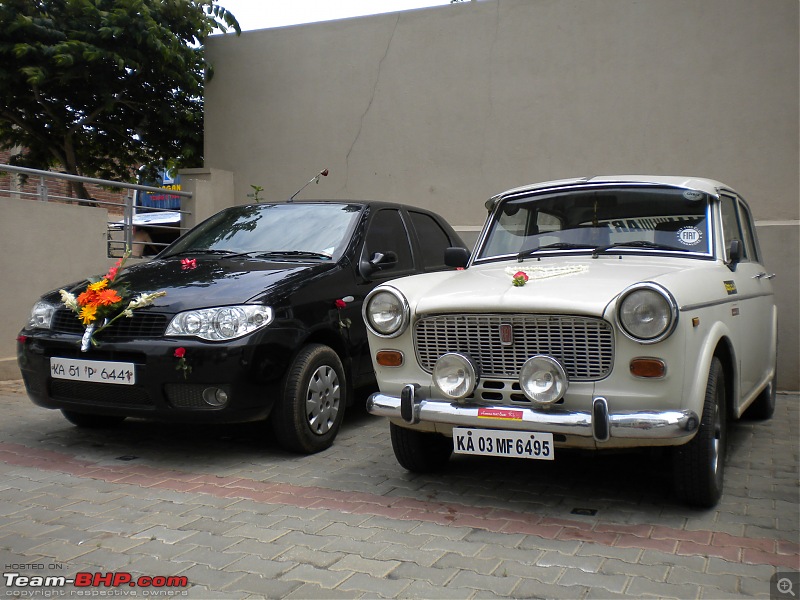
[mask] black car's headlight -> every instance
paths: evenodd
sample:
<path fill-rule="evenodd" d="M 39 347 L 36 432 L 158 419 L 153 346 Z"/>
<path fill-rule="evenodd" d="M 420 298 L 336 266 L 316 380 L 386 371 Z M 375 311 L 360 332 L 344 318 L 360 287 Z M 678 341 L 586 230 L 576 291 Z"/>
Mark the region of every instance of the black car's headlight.
<path fill-rule="evenodd" d="M 271 307 L 258 305 L 238 305 L 201 309 L 182 312 L 173 317 L 165 332 L 165 336 L 191 336 L 211 341 L 222 341 L 235 339 L 244 336 L 270 324 L 275 316 Z"/>
<path fill-rule="evenodd" d="M 641 283 L 630 287 L 622 293 L 617 309 L 618 319 L 623 333 L 636 342 L 647 344 L 661 341 L 668 337 L 674 330 L 678 319 L 678 309 L 677 304 L 669 292 L 660 286 L 652 283 Z"/>
<path fill-rule="evenodd" d="M 28 324 L 28 328 L 45 329 L 50 329 L 52 324 L 53 317 L 57 306 L 43 300 L 39 300 L 33 305 Z"/>
<path fill-rule="evenodd" d="M 398 291 L 390 287 L 384 287 L 375 290 L 368 295 L 364 304 L 363 314 L 365 322 L 371 332 L 378 336 L 392 338 L 401 335 L 408 325 L 410 312 L 408 304 L 404 296 Z"/>

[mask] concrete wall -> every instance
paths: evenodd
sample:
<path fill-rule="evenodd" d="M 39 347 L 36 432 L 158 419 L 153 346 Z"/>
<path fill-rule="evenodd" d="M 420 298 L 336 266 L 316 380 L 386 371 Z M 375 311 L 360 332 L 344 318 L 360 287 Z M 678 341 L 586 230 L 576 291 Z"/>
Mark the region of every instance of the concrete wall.
<path fill-rule="evenodd" d="M 727 182 L 747 198 L 759 223 L 769 269 L 776 271 L 782 323 L 780 381 L 782 387 L 798 389 L 798 235 L 800 186 L 798 142 L 799 119 L 798 2 L 794 0 L 484 0 L 422 10 L 215 37 L 208 40 L 207 53 L 216 73 L 206 90 L 206 166 L 234 172 L 235 203 L 245 203 L 253 185 L 264 186 L 263 198 L 284 200 L 324 167 L 331 175 L 306 189 L 300 197 L 373 198 L 402 201 L 438 210 L 470 240 L 484 219 L 483 201 L 492 194 L 526 183 L 574 176 L 643 173 L 705 176 Z"/>
<path fill-rule="evenodd" d="M 114 261 L 107 258 L 107 225 L 108 213 L 107 209 L 0 197 L 0 269 L 3 285 L 0 301 L 0 378 L 20 378 L 16 363 L 15 339 L 18 333 L 29 317 L 31 307 L 42 293 L 92 275 L 102 275 Z"/>

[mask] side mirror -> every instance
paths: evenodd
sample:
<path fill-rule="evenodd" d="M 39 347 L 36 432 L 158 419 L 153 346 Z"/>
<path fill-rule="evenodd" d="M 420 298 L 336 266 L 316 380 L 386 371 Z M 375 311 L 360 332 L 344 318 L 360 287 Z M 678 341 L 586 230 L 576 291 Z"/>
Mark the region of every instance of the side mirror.
<path fill-rule="evenodd" d="M 374 252 L 368 260 L 362 260 L 360 264 L 360 271 L 363 276 L 368 279 L 376 272 L 382 270 L 391 268 L 397 265 L 398 260 L 396 252 L 391 251 L 387 251 L 383 252 Z"/>
<path fill-rule="evenodd" d="M 458 268 L 466 267 L 470 257 L 470 252 L 466 248 L 458 247 L 449 247 L 445 249 L 444 256 L 444 261 L 446 266 Z"/>
<path fill-rule="evenodd" d="M 741 260 L 743 255 L 742 244 L 741 240 L 737 239 L 733 239 L 729 244 L 727 252 L 728 254 L 728 259 L 727 266 L 731 271 L 735 271 L 738 264 Z"/>

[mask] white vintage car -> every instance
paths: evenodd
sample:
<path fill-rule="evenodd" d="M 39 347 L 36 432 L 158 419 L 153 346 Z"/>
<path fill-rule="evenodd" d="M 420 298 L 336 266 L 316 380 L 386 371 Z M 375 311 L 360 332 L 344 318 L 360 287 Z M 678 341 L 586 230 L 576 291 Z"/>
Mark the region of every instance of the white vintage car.
<path fill-rule="evenodd" d="M 615 449 L 669 446 L 673 456 L 675 489 L 681 500 L 696 506 L 713 506 L 722 495 L 727 421 L 744 416 L 771 417 L 775 402 L 777 316 L 770 273 L 763 267 L 750 209 L 734 190 L 719 182 L 701 178 L 609 176 L 547 182 L 506 191 L 487 201 L 489 215 L 472 255 L 453 248 L 448 264 L 467 268 L 402 278 L 375 288 L 362 307 L 380 391 L 369 398 L 368 412 L 389 418 L 394 452 L 401 466 L 418 473 L 441 469 L 453 453 L 556 461 L 560 448 Z"/>

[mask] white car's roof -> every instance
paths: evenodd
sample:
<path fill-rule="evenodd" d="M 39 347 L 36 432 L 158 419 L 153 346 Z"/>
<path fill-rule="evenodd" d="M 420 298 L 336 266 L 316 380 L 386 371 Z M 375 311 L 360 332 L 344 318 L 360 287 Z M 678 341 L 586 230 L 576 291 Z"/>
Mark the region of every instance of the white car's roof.
<path fill-rule="evenodd" d="M 510 196 L 552 188 L 598 184 L 645 184 L 664 185 L 701 191 L 716 197 L 722 189 L 733 191 L 730 187 L 718 181 L 705 178 L 676 176 L 626 175 L 606 175 L 567 179 L 530 184 L 505 191 L 492 197 L 487 203 L 487 207 L 494 205 L 498 200 Z"/>

